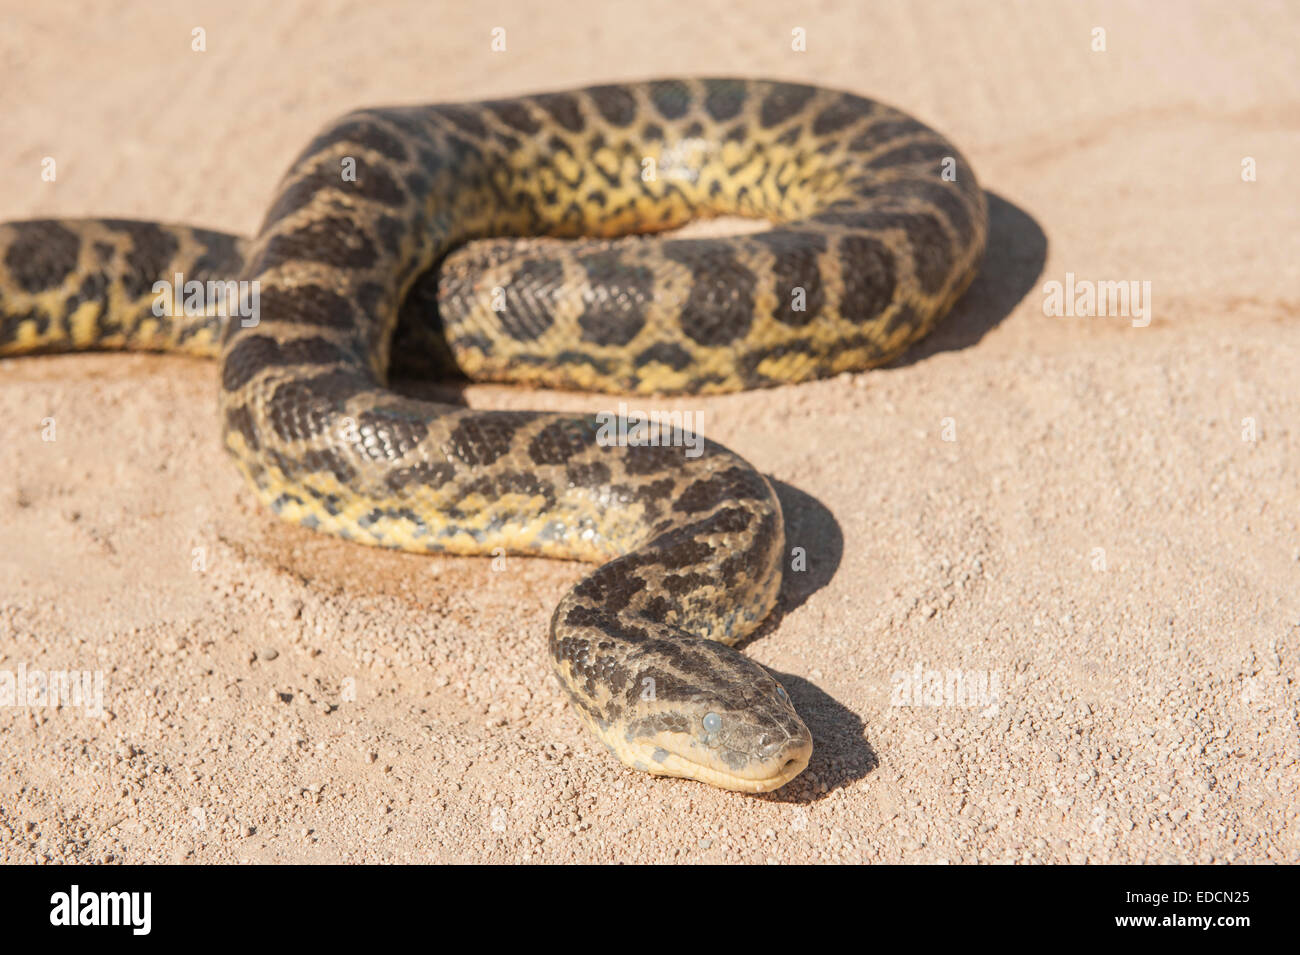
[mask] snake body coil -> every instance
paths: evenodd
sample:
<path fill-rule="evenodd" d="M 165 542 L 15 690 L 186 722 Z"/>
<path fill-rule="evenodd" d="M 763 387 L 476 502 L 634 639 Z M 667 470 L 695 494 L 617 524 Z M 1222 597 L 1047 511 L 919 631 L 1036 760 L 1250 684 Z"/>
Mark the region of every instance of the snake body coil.
<path fill-rule="evenodd" d="M 668 445 L 610 446 L 593 416 L 475 410 L 403 397 L 385 387 L 390 367 L 547 387 L 639 393 L 721 392 L 810 379 L 885 363 L 929 331 L 971 282 L 986 243 L 986 203 L 973 174 L 955 148 L 919 121 L 857 95 L 780 82 L 700 79 L 615 85 L 472 104 L 361 110 L 328 126 L 294 162 L 253 240 L 192 228 L 118 220 L 44 220 L 0 225 L 0 354 L 96 348 L 158 349 L 221 357 L 220 412 L 225 443 L 258 497 L 284 518 L 355 541 L 416 551 L 487 555 L 496 549 L 600 564 L 563 598 L 552 619 L 549 646 L 556 672 L 586 724 L 623 762 L 639 769 L 754 792 L 778 788 L 805 768 L 813 743 L 784 690 L 764 669 L 730 647 L 766 617 L 777 599 L 784 542 L 781 506 L 765 478 L 740 457 L 711 442 L 698 457 Z M 224 320 L 212 306 L 157 315 L 155 282 L 178 275 L 197 283 L 250 282 L 258 291 L 258 321 Z M 771 231 L 716 239 L 637 236 L 721 213 L 769 219 Z"/>

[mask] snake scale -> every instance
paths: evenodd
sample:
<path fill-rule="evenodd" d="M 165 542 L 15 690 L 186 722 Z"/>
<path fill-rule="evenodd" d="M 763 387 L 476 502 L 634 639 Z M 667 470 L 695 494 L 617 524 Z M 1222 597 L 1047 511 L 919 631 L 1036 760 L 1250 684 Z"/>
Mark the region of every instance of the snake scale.
<path fill-rule="evenodd" d="M 932 328 L 973 280 L 987 239 L 987 205 L 973 173 L 953 145 L 914 118 L 867 98 L 803 84 L 735 79 L 670 79 L 470 103 L 358 110 L 330 124 L 294 161 L 253 239 L 195 228 L 113 219 L 43 220 L 0 224 L 0 355 L 99 348 L 176 351 L 220 359 L 220 421 L 225 444 L 258 498 L 283 518 L 357 542 L 423 552 L 479 555 L 503 551 L 596 563 L 553 612 L 548 643 L 554 670 L 584 722 L 627 766 L 753 793 L 779 788 L 806 768 L 813 742 L 782 685 L 731 646 L 766 618 L 777 600 L 785 545 L 781 507 L 767 479 L 741 457 L 709 441 L 694 458 L 673 444 L 606 441 L 595 416 L 480 410 L 405 397 L 386 386 L 390 371 L 557 388 L 649 394 L 718 393 L 808 380 L 887 363 Z M 198 309 L 158 308 L 155 283 L 175 276 L 201 283 L 247 282 L 258 291 L 257 315 L 227 319 L 211 300 Z M 769 220 L 769 231 L 713 239 L 649 235 L 720 213 Z"/>

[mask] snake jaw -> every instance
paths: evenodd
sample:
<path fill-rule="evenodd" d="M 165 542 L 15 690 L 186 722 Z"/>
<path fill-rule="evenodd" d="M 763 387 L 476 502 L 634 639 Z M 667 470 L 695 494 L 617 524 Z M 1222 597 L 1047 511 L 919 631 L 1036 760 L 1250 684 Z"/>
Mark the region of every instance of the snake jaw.
<path fill-rule="evenodd" d="M 719 787 L 742 792 L 755 793 L 773 791 L 785 785 L 801 773 L 807 767 L 813 748 L 811 736 L 800 721 L 798 733 L 760 746 L 757 751 L 745 754 L 747 758 L 741 771 L 731 772 L 721 770 L 716 766 L 697 765 L 695 777 Z"/>
<path fill-rule="evenodd" d="M 628 766 L 651 774 L 698 780 L 723 789 L 748 793 L 770 792 L 780 788 L 802 773 L 809 761 L 813 747 L 811 736 L 800 722 L 798 732 L 750 751 L 733 750 L 715 742 L 711 743 L 685 734 L 664 733 L 648 738 L 605 740 L 612 753 Z"/>
<path fill-rule="evenodd" d="M 611 725 L 592 727 L 616 757 L 626 765 L 651 774 L 693 779 L 732 791 L 758 793 L 776 790 L 787 784 L 807 767 L 813 748 L 811 734 L 794 709 L 786 691 L 761 669 L 763 682 L 727 706 L 720 695 L 705 692 L 630 721 L 622 731 Z"/>

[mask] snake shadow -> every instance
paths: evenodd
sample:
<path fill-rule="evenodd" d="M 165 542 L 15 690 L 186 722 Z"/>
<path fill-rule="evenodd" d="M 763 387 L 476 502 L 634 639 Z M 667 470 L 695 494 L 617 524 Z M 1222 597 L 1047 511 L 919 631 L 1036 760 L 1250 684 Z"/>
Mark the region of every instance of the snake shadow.
<path fill-rule="evenodd" d="M 893 363 L 894 367 L 910 365 L 945 351 L 962 350 L 978 343 L 986 334 L 1003 321 L 1034 288 L 1043 271 L 1048 255 L 1048 239 L 1036 220 L 1020 207 L 996 194 L 985 191 L 989 215 L 989 233 L 984 261 L 971 287 L 932 334 Z M 785 787 L 762 798 L 783 802 L 812 802 L 867 775 L 879 765 L 878 756 L 866 737 L 866 728 L 859 716 L 803 677 L 771 671 L 786 688 L 812 734 L 815 748 L 807 770 Z M 785 615 L 802 605 L 811 595 L 831 582 L 843 555 L 843 534 L 832 513 L 813 497 L 769 476 L 785 514 L 787 548 L 803 547 L 808 563 L 803 573 L 786 566 L 776 610 L 741 646 L 776 630 Z"/>
<path fill-rule="evenodd" d="M 827 797 L 830 793 L 865 777 L 879 766 L 879 758 L 866 736 L 866 727 L 858 715 L 805 678 L 770 669 L 773 676 L 786 688 L 797 711 L 812 735 L 814 747 L 807 769 L 783 788 L 759 797 L 774 802 L 809 804 Z"/>
<path fill-rule="evenodd" d="M 804 677 L 770 670 L 790 694 L 791 699 L 813 736 L 814 750 L 808 769 L 788 785 L 761 798 L 783 802 L 813 803 L 841 787 L 867 776 L 880 762 L 866 737 L 864 723 L 854 711 L 842 704 Z M 789 563 L 785 566 L 777 605 L 762 625 L 737 645 L 742 648 L 779 628 L 785 615 L 795 610 L 832 580 L 842 560 L 844 540 L 841 528 L 832 513 L 813 496 L 768 475 L 783 510 Z M 803 563 L 795 564 L 795 548 L 799 548 Z"/>
<path fill-rule="evenodd" d="M 1036 285 L 1045 265 L 1049 246 L 1048 239 L 1036 220 L 1021 208 L 994 193 L 985 191 L 989 217 L 989 232 L 984 260 L 976 277 L 965 294 L 932 333 L 894 362 L 891 367 L 902 367 L 921 361 L 941 352 L 961 350 L 976 344 L 990 331 L 1004 320 Z"/>

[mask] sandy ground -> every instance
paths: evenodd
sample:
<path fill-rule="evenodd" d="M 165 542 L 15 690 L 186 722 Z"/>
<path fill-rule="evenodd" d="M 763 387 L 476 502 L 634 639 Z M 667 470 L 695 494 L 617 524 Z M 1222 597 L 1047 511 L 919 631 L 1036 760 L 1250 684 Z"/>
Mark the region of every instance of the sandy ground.
<path fill-rule="evenodd" d="M 788 574 L 779 619 L 746 649 L 785 679 L 817 742 L 810 769 L 781 793 L 755 798 L 625 771 L 581 728 L 544 663 L 545 624 L 581 567 L 538 560 L 434 559 L 372 551 L 281 524 L 256 506 L 217 444 L 214 366 L 166 357 L 97 355 L 0 362 L 0 671 L 102 670 L 104 714 L 72 706 L 0 708 L 0 857 L 9 861 L 1297 861 L 1297 679 L 1300 675 L 1300 203 L 1300 77 L 1292 50 L 1300 19 L 1295 5 L 1071 4 L 604 2 L 535 3 L 37 4 L 0 2 L 0 218 L 109 213 L 252 231 L 283 168 L 319 125 L 353 106 L 469 98 L 657 74 L 727 73 L 813 80 L 889 100 L 939 127 L 964 149 L 993 198 L 992 248 L 976 286 L 938 334 L 897 367 L 801 387 L 664 405 L 700 410 L 704 429 L 780 481 L 792 545 L 807 549 L 807 571 Z M 1150 281 L 1153 319 L 1047 316 L 1042 288 L 1070 272 L 1080 279 Z M 601 409 L 609 399 L 471 387 L 473 406 Z M 983 698 L 929 694 L 928 671 L 986 681 Z M 57 159 L 57 182 L 41 181 L 44 156 Z M 506 28 L 507 52 L 490 51 L 496 26 Z M 206 53 L 190 50 L 193 28 L 206 30 Z M 928 693 L 901 699 L 918 671 Z M 790 50 L 795 27 L 806 29 L 807 52 Z M 1094 26 L 1106 29 L 1106 52 L 1092 51 Z M 1254 157 L 1257 181 L 1242 181 L 1243 158 Z"/>

